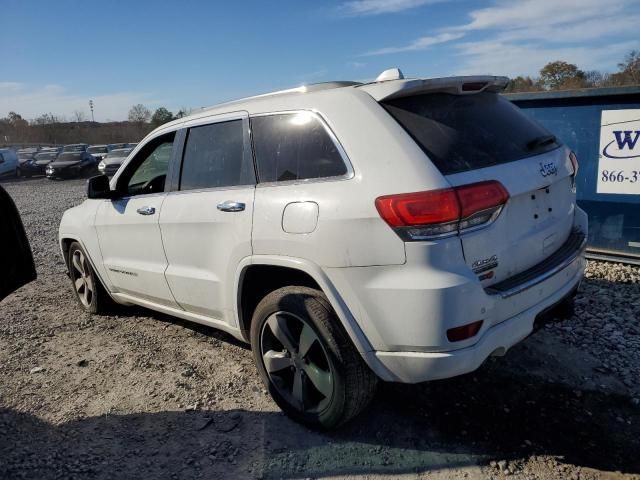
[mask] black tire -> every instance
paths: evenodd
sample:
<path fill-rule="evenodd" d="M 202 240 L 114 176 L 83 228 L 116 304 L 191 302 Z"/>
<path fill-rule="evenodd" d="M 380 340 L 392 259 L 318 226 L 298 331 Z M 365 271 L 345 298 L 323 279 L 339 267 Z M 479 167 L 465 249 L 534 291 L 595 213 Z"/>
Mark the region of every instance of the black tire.
<path fill-rule="evenodd" d="M 86 312 L 96 314 L 109 313 L 116 305 L 102 284 L 99 278 L 95 273 L 88 259 L 88 257 L 78 242 L 74 242 L 70 245 L 67 264 L 73 290 L 80 306 Z M 84 269 L 85 276 L 81 274 L 74 262 L 78 255 L 85 260 L 81 262 Z M 76 282 L 80 282 L 82 277 L 84 289 L 78 288 Z M 90 294 L 86 291 L 89 290 Z"/>
<path fill-rule="evenodd" d="M 378 380 L 365 363 L 345 331 L 325 295 L 320 291 L 308 287 L 291 286 L 275 290 L 262 299 L 253 315 L 250 333 L 253 354 L 260 376 L 277 404 L 292 419 L 313 429 L 326 430 L 338 427 L 359 414 L 369 403 L 374 396 Z M 305 375 L 308 368 L 318 371 L 317 364 L 299 356 L 302 343 L 302 333 L 298 334 L 298 348 L 294 348 L 295 355 L 284 349 L 276 354 L 288 356 L 295 365 L 268 373 L 263 354 L 272 331 L 270 326 L 277 313 L 278 320 L 293 321 L 290 338 L 294 338 L 295 322 L 302 321 L 302 328 L 309 326 L 315 335 L 313 343 L 306 342 L 310 346 L 306 351 L 327 359 L 321 374 L 331 374 L 332 395 L 330 399 L 327 395 L 316 395 L 321 391 L 316 389 L 311 374 Z M 295 377 L 300 371 L 301 379 L 299 392 L 307 391 L 321 398 L 316 409 L 305 407 L 305 401 L 296 404 L 293 396 L 287 395 L 283 378 L 290 369 L 295 390 Z M 266 352 L 273 355 L 273 349 Z M 283 376 L 271 378 L 276 374 Z M 325 402 L 325 407 L 318 408 Z"/>

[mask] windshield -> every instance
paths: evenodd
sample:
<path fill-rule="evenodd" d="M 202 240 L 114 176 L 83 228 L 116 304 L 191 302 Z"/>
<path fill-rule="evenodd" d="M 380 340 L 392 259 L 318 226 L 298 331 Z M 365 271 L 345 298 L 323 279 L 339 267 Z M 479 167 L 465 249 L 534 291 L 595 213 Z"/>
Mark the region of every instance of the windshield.
<path fill-rule="evenodd" d="M 521 159 L 557 148 L 560 144 L 554 138 L 548 142 L 536 142 L 540 139 L 553 137 L 545 129 L 523 113 L 512 103 L 495 93 L 482 92 L 470 95 L 457 95 L 445 93 L 433 93 L 400 98 L 382 102 L 383 106 L 416 142 L 443 174 L 451 174 L 496 165 Z"/>
<path fill-rule="evenodd" d="M 81 159 L 82 153 L 80 152 L 65 152 L 60 155 L 57 160 L 60 161 L 80 161 Z"/>
<path fill-rule="evenodd" d="M 33 158 L 34 154 L 33 152 L 19 152 L 17 156 L 18 156 L 19 159 L 27 160 Z"/>
<path fill-rule="evenodd" d="M 99 146 L 97 147 L 90 147 L 86 150 L 90 153 L 107 153 L 107 147 L 105 146 Z"/>
<path fill-rule="evenodd" d="M 50 152 L 46 152 L 42 153 L 36 154 L 34 158 L 37 160 L 51 160 L 56 158 L 56 153 Z"/>

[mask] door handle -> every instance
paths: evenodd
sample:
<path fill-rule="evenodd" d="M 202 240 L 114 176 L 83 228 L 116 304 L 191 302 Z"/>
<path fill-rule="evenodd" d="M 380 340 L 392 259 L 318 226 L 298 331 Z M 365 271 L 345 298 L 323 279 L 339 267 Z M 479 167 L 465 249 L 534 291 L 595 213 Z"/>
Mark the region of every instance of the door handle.
<path fill-rule="evenodd" d="M 155 209 L 156 208 L 147 206 L 148 207 L 142 207 L 138 209 L 137 208 L 137 213 L 143 215 L 152 215 L 155 213 Z"/>
<path fill-rule="evenodd" d="M 239 212 L 245 210 L 245 203 L 233 201 L 226 201 L 217 205 L 217 209 L 221 211 L 228 212 Z"/>

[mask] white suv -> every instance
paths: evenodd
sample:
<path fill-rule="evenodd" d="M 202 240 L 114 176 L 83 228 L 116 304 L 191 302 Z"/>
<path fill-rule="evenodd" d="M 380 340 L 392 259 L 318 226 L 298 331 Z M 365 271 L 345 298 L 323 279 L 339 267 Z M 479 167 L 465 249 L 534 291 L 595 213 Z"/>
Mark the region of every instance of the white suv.
<path fill-rule="evenodd" d="M 161 126 L 145 137 L 110 181 L 104 175 L 89 180 L 87 202 L 64 213 L 58 238 L 78 298 L 85 311 L 100 312 L 110 301 L 141 306 L 220 329 L 251 344 L 258 370 L 277 404 L 294 419 L 316 428 L 334 428 L 360 412 L 372 396 L 378 380 L 415 383 L 473 372 L 491 355 L 501 355 L 528 335 L 553 307 L 566 306 L 583 277 L 587 219 L 575 203 L 576 156 L 499 94 L 509 80 L 501 77 L 461 77 L 434 79 L 406 79 L 392 70 L 373 83 L 336 82 L 314 85 L 223 104 Z"/>

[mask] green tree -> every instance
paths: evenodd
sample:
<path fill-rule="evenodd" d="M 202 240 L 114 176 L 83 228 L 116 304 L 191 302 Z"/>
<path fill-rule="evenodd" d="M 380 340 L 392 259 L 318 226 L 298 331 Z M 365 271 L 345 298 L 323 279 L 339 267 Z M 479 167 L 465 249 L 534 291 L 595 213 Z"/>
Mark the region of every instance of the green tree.
<path fill-rule="evenodd" d="M 173 112 L 168 111 L 165 107 L 160 107 L 156 109 L 151 118 L 151 123 L 156 127 L 168 122 L 174 120 Z"/>
<path fill-rule="evenodd" d="M 549 90 L 555 90 L 571 88 L 580 88 L 586 86 L 585 75 L 583 71 L 579 69 L 575 64 L 571 64 L 563 61 L 555 61 L 547 64 L 540 71 L 540 80 L 543 86 Z"/>

